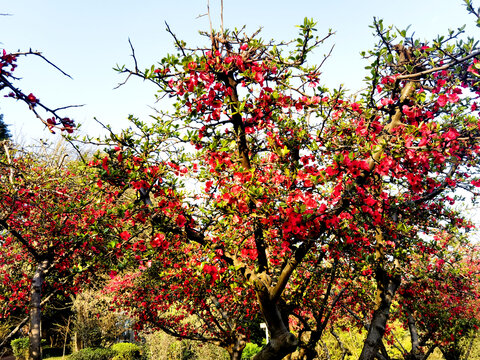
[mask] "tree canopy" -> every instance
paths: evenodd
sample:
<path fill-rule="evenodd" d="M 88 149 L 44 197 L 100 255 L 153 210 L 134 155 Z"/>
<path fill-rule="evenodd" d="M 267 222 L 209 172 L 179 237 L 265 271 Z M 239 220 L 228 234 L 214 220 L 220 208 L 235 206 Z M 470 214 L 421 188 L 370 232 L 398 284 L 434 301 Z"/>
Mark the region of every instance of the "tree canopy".
<path fill-rule="evenodd" d="M 403 30 L 385 26 L 380 19 L 373 22 L 377 43 L 373 49 L 361 55 L 370 62 L 362 91 L 352 94 L 342 88 L 332 89 L 322 82 L 322 65 L 309 62 L 311 57 L 333 33 L 317 36 L 314 20 L 305 18 L 294 41 L 261 40 L 259 32 L 249 34 L 243 29 L 204 32 L 206 45 L 192 48 L 171 32 L 178 52 L 141 71 L 133 49 L 134 68 L 123 66 L 116 69 L 128 79 L 136 76 L 157 86 L 157 99 L 163 106 L 149 122 L 130 116 L 131 127 L 102 138 L 88 136 L 82 141 L 101 146 L 79 178 L 70 169 L 56 169 L 19 157 L 2 154 L 1 225 L 8 235 L 2 235 L 1 272 L 5 286 L 14 274 L 23 290 L 31 281 L 30 300 L 34 309 L 40 309 L 39 296 L 44 275 L 52 269 L 59 279 L 75 278 L 63 290 L 75 291 L 92 273 L 81 269 L 104 269 L 113 278 L 106 289 L 114 294 L 116 307 L 136 317 L 138 328 L 161 329 L 176 337 L 213 343 L 226 349 L 232 359 L 240 359 L 247 342 L 258 337 L 258 323 L 266 323 L 270 340 L 253 359 L 315 359 L 322 335 L 345 318 L 367 331 L 359 360 L 388 359 L 386 345 L 391 339 L 391 318 L 403 323 L 410 331 L 412 349 L 404 354 L 405 359 L 424 359 L 439 346 L 447 359 L 459 358 L 458 342 L 478 326 L 479 280 L 477 246 L 468 239 L 474 225 L 458 207 L 458 202 L 476 204 L 479 186 L 480 123 L 478 106 L 480 67 L 480 52 L 476 40 L 465 36 L 462 28 L 426 42 Z M 26 96 L 11 84 L 11 72 L 1 72 L 1 80 L 15 98 L 27 102 L 36 115 L 37 97 Z M 59 127 L 70 134 L 74 123 L 46 108 L 54 117 L 44 121 L 49 130 Z M 32 259 L 35 265 L 29 272 L 15 268 L 17 259 Z M 4 53 L 2 62 L 13 70 L 16 56 Z M 28 298 L 24 291 L 12 290 L 12 302 Z M 480 18 L 470 2 L 466 1 L 468 12 Z"/>
<path fill-rule="evenodd" d="M 242 301 L 245 311 L 255 301 L 271 335 L 270 342 L 254 359 L 278 359 L 294 351 L 299 343 L 288 320 L 308 310 L 320 325 L 313 330 L 308 320 L 297 324 L 320 336 L 332 311 L 326 307 L 316 315 L 301 299 L 318 296 L 333 306 L 339 299 L 327 300 L 333 290 L 338 297 L 348 293 L 351 283 L 366 275 L 375 279 L 376 297 L 368 309 L 368 334 L 360 359 L 373 359 L 379 352 L 394 298 L 402 282 L 412 275 L 408 270 L 416 253 L 436 254 L 439 250 L 436 239 L 441 233 L 462 234 L 473 226 L 454 207 L 457 189 L 465 189 L 475 197 L 478 192 L 478 162 L 477 65 L 479 52 L 473 39 L 461 40 L 462 29 L 423 43 L 409 36 L 406 31 L 387 29 L 380 20 L 373 23 L 378 39 L 377 47 L 363 55 L 371 61 L 363 92 L 353 97 L 341 89 L 330 90 L 321 83 L 321 66 L 309 65 L 307 57 L 331 35 L 316 37 L 314 20 L 305 19 L 298 38 L 292 42 L 265 42 L 240 30 L 206 33 L 210 45 L 192 49 L 174 36 L 179 54 L 167 56 L 146 70 L 119 68 L 121 73 L 138 76 L 159 86 L 158 99 L 174 98 L 173 111 L 160 111 L 151 124 L 131 117 L 133 128 L 104 140 L 112 144 L 108 154 L 96 163 L 104 169 L 104 180 L 123 188 L 135 188 L 143 205 L 136 210 L 149 219 L 151 238 L 135 237 L 134 249 L 147 264 L 139 276 L 147 276 L 151 269 L 162 276 L 154 276 L 143 291 L 157 295 L 154 300 L 134 309 L 144 321 L 165 329 L 167 318 L 178 326 L 173 330 L 180 336 L 195 337 L 199 329 L 185 329 L 185 324 L 169 316 L 165 306 L 192 313 L 190 306 L 210 314 L 214 305 L 218 310 L 215 318 L 232 344 L 240 344 L 248 329 L 228 327 L 229 322 L 245 315 L 226 312 Z M 314 358 L 315 344 L 300 344 L 302 357 Z M 335 271 L 326 270 L 333 265 L 350 274 L 345 284 Z M 136 299 L 145 299 L 141 292 L 134 292 Z M 202 334 L 217 330 L 201 327 Z"/>

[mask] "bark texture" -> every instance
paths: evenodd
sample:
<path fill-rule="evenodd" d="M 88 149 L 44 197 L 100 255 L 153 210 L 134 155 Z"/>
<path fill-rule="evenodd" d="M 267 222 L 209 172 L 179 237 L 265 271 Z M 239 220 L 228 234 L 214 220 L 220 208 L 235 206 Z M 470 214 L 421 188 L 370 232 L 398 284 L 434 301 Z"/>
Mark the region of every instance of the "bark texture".
<path fill-rule="evenodd" d="M 410 335 L 412 346 L 410 353 L 407 356 L 407 360 L 421 360 L 425 357 L 424 356 L 422 352 L 420 344 L 420 340 L 417 329 L 415 321 L 411 312 L 407 308 L 407 314 L 408 324 Z"/>
<path fill-rule="evenodd" d="M 32 280 L 30 294 L 30 326 L 29 337 L 30 341 L 29 356 L 30 360 L 41 360 L 42 356 L 41 351 L 41 302 L 42 298 L 41 291 L 44 280 L 45 272 L 49 264 L 47 260 L 43 260 L 38 264 Z"/>
<path fill-rule="evenodd" d="M 368 333 L 359 360 L 373 360 L 378 354 L 383 336 L 385 332 L 387 322 L 389 317 L 391 304 L 394 296 L 400 284 L 401 280 L 400 275 L 388 275 L 384 269 L 377 269 L 377 286 L 378 284 L 377 294 L 378 302 L 375 310 L 373 314 Z"/>
<path fill-rule="evenodd" d="M 252 359 L 257 360 L 278 360 L 283 358 L 294 351 L 298 345 L 298 340 L 295 335 L 290 332 L 288 326 L 288 316 L 282 313 L 279 301 L 272 300 L 268 291 L 268 290 L 257 292 L 261 310 L 267 325 L 270 336 L 270 342 Z"/>

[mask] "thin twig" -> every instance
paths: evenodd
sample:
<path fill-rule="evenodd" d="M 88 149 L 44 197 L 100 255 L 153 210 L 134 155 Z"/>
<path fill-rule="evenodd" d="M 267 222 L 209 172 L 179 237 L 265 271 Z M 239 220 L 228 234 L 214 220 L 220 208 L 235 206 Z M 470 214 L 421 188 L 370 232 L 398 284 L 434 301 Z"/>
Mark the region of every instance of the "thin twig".
<path fill-rule="evenodd" d="M 80 150 L 69 137 L 65 136 L 64 135 L 64 139 L 69 143 L 70 143 L 79 156 L 83 164 L 87 164 L 87 162 L 82 153 Z"/>
<path fill-rule="evenodd" d="M 222 37 L 224 33 L 224 23 L 223 10 L 224 12 L 223 0 L 221 0 L 221 27 Z"/>
<path fill-rule="evenodd" d="M 207 11 L 210 27 L 210 34 L 209 34 L 211 41 L 213 49 L 214 47 L 215 49 L 215 42 L 214 38 L 213 27 L 210 12 L 209 0 L 207 0 Z"/>
<path fill-rule="evenodd" d="M 134 62 L 135 66 L 135 70 L 138 74 L 139 71 L 137 62 L 135 54 L 135 51 L 131 41 L 129 37 L 128 40 L 130 47 L 132 51 L 132 55 Z"/>
<path fill-rule="evenodd" d="M 49 60 L 39 52 L 35 51 L 32 51 L 31 48 L 28 52 L 24 52 L 14 53 L 11 55 L 18 56 L 22 56 L 33 55 L 37 56 L 41 58 L 50 65 L 56 69 L 64 75 L 68 77 L 73 80 L 72 76 L 71 76 L 65 72 L 60 68 Z"/>
<path fill-rule="evenodd" d="M 183 47 L 180 42 L 170 28 L 167 22 L 165 21 L 166 28 L 167 32 L 171 34 L 174 39 L 177 46 L 182 53 L 183 56 L 187 56 L 186 55 L 184 51 Z"/>
<path fill-rule="evenodd" d="M 212 36 L 213 32 L 213 27 L 211 17 L 210 11 L 209 0 L 207 0 L 207 13 L 209 21 L 210 27 L 210 33 Z"/>
<path fill-rule="evenodd" d="M 85 104 L 78 104 L 76 105 L 70 105 L 57 108 L 52 110 L 54 112 L 67 109 L 81 107 L 85 106 Z"/>
<path fill-rule="evenodd" d="M 113 88 L 115 90 L 119 88 L 127 83 L 130 77 L 130 76 L 134 73 L 130 72 L 129 73 L 123 82 L 119 83 L 118 85 Z"/>

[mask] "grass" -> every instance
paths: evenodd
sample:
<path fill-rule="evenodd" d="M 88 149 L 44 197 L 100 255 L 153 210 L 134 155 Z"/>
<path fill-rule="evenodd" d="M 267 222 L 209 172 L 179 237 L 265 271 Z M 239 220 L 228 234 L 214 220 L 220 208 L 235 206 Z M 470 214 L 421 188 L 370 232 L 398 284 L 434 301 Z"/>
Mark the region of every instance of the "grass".
<path fill-rule="evenodd" d="M 68 360 L 69 356 L 70 355 L 65 355 L 65 356 L 49 357 L 43 358 L 43 360 Z"/>

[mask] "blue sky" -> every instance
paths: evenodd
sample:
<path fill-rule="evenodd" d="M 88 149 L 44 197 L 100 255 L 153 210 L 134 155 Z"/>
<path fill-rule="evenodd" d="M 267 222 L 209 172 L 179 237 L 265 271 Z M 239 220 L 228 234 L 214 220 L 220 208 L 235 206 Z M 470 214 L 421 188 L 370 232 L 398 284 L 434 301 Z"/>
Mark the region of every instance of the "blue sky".
<path fill-rule="evenodd" d="M 16 75 L 23 78 L 18 84 L 27 94 L 32 92 L 50 107 L 78 104 L 85 104 L 83 108 L 67 110 L 64 114 L 83 124 L 83 131 L 95 136 L 100 130 L 94 121 L 94 117 L 118 129 L 127 125 L 126 119 L 129 114 L 146 117 L 153 112 L 149 106 L 162 106 L 154 102 L 155 87 L 135 79 L 119 89 L 113 88 L 124 79 L 111 69 L 117 64 L 131 65 L 128 37 L 132 41 L 141 67 L 148 67 L 174 49 L 172 37 L 165 32 L 165 20 L 178 37 L 192 46 L 207 42 L 197 32 L 209 28 L 208 17 L 197 17 L 206 13 L 207 0 L 141 0 L 133 1 L 89 0 L 80 1 L 48 0 L 38 1 L 16 0 L 2 3 L 0 13 L 8 13 L 12 16 L 0 16 L 0 46 L 10 51 L 38 50 L 72 76 L 73 80 L 67 78 L 38 58 L 20 58 Z M 317 51 L 318 60 L 335 44 L 334 52 L 323 69 L 323 83 L 329 87 L 336 87 L 341 83 L 353 90 L 359 90 L 365 73 L 359 51 L 369 49 L 373 43 L 372 31 L 369 27 L 374 16 L 384 19 L 385 24 L 394 24 L 399 28 L 406 28 L 409 24 L 417 37 L 428 40 L 450 28 L 456 28 L 466 23 L 473 25 L 473 18 L 468 16 L 461 0 L 412 0 L 394 1 L 366 0 L 322 1 L 248 0 L 238 1 L 224 0 L 224 21 L 227 28 L 240 27 L 245 24 L 250 33 L 263 26 L 262 39 L 289 40 L 296 35 L 295 25 L 301 23 L 305 16 L 314 18 L 318 23 L 318 35 L 326 34 L 330 27 L 337 33 L 325 46 Z M 48 132 L 23 104 L 0 97 L 0 110 L 14 135 L 21 142 L 30 143 L 40 138 L 51 138 Z M 219 27 L 219 0 L 210 0 L 212 17 L 215 27 Z M 468 35 L 478 37 L 478 27 L 468 26 Z"/>

